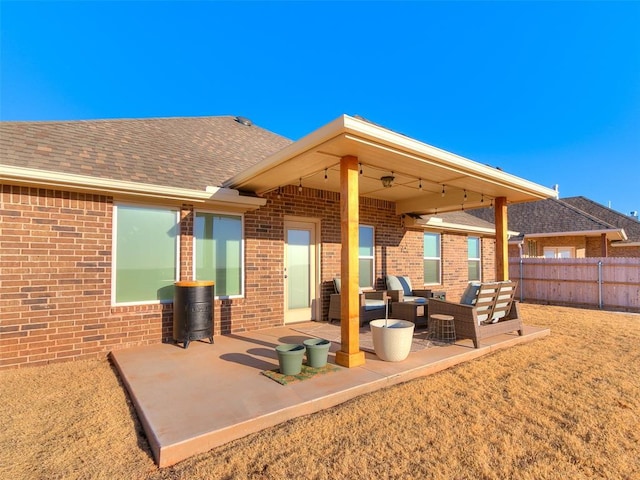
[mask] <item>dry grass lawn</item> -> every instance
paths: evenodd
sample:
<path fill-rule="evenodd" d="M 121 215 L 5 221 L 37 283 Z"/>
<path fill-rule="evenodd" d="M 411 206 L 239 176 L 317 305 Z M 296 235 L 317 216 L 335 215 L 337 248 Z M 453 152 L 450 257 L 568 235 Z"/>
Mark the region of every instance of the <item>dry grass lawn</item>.
<path fill-rule="evenodd" d="M 116 374 L 107 361 L 85 361 L 0 372 L 0 478 L 13 479 L 95 478 L 116 479 L 277 479 L 281 478 L 340 479 L 378 478 L 383 479 L 640 479 L 640 315 L 522 304 L 522 313 L 528 324 L 551 327 L 553 335 L 531 343 L 504 350 L 434 375 L 363 396 L 337 407 L 257 433 L 163 470 L 156 468 L 142 430 Z"/>

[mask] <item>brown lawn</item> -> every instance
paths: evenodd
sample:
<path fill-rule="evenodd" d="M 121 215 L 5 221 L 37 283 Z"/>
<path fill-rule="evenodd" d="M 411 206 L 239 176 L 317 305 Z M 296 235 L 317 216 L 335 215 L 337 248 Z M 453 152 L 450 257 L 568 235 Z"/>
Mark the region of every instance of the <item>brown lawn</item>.
<path fill-rule="evenodd" d="M 337 407 L 255 434 L 163 470 L 156 468 L 142 430 L 116 374 L 108 361 L 84 361 L 0 372 L 0 478 L 13 479 L 94 478 L 117 479 L 263 479 L 290 478 L 333 479 L 389 478 L 476 479 L 640 479 L 640 315 L 546 306 L 521 305 L 527 324 L 551 327 L 551 337 L 498 352 L 434 375 L 363 396 Z"/>

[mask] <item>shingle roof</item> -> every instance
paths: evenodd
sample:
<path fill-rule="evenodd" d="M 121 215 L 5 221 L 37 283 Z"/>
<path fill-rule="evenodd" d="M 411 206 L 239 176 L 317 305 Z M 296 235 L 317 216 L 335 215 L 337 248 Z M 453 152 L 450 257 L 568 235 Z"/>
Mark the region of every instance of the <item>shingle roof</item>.
<path fill-rule="evenodd" d="M 571 197 L 562 199 L 562 201 L 591 215 L 619 228 L 623 228 L 628 238 L 628 242 L 636 242 L 640 241 L 640 222 L 635 218 L 625 215 L 610 208 L 606 207 L 583 196 Z"/>
<path fill-rule="evenodd" d="M 109 179 L 138 182 L 156 185 L 204 190 L 205 186 L 220 186 L 223 181 L 253 165 L 290 144 L 291 140 L 256 126 L 245 126 L 230 116 L 193 117 L 47 122 L 0 122 L 0 164 L 66 173 L 80 174 Z"/>
<path fill-rule="evenodd" d="M 551 199 L 508 205 L 508 226 L 509 230 L 517 231 L 523 234 L 572 232 L 617 229 L 618 227 L 579 209 L 561 200 Z M 494 208 L 487 208 L 466 210 L 469 214 L 488 221 L 493 222 L 494 218 Z"/>

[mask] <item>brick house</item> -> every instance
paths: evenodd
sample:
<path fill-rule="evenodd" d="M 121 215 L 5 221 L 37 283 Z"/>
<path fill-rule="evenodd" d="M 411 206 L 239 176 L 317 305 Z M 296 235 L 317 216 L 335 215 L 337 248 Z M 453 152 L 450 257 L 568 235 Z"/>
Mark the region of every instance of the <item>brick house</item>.
<path fill-rule="evenodd" d="M 54 122 L 0 122 L 0 369 L 103 355 L 114 349 L 171 341 L 173 284 L 177 280 L 204 279 L 215 280 L 214 329 L 217 335 L 283 325 L 294 321 L 326 318 L 333 277 L 342 276 L 348 301 L 357 296 L 357 288 L 382 288 L 385 273 L 410 275 L 414 284 L 444 291 L 456 299 L 466 286 L 471 271 L 485 281 L 506 278 L 506 206 L 553 196 L 554 191 L 401 135 L 360 118 L 343 116 L 295 142 L 251 124 L 246 118 L 216 117 Z M 459 210 L 495 202 L 495 227 Z M 349 367 L 359 364 L 358 342 L 342 342 L 350 345 L 340 361 Z M 342 307 L 353 337 L 353 306 Z"/>
<path fill-rule="evenodd" d="M 604 206 L 582 196 L 559 199 L 547 199 L 514 205 L 509 208 L 508 223 L 510 230 L 517 232 L 509 239 L 509 258 L 541 257 L 562 258 L 614 257 L 640 257 L 640 223 L 636 217 L 628 216 Z M 469 214 L 488 221 L 494 217 L 494 212 L 489 208 L 467 210 Z"/>

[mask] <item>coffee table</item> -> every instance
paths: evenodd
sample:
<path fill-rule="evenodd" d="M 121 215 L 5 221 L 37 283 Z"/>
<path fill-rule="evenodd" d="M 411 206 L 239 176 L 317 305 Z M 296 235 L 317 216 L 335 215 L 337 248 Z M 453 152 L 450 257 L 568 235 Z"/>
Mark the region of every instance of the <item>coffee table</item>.
<path fill-rule="evenodd" d="M 427 326 L 427 302 L 418 302 L 412 301 L 410 302 L 393 302 L 391 307 L 393 318 L 396 318 L 410 321 L 416 324 L 416 326 Z"/>

